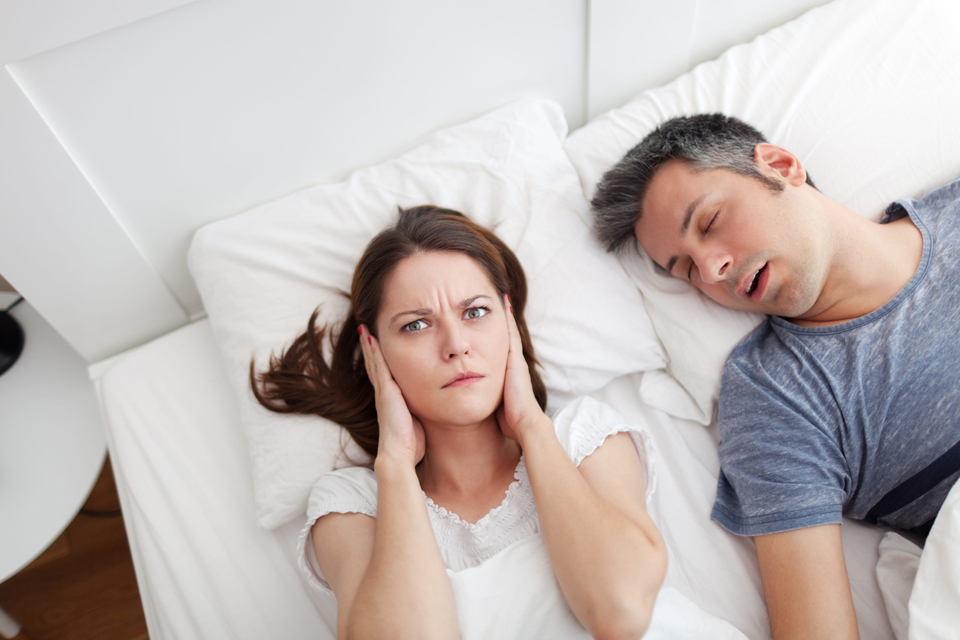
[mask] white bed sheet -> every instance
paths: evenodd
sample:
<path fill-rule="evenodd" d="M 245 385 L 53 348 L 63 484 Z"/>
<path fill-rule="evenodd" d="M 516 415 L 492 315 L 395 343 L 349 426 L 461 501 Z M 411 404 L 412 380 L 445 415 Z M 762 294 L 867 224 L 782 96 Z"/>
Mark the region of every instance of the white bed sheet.
<path fill-rule="evenodd" d="M 770 638 L 769 622 L 764 603 L 758 564 L 752 539 L 739 537 L 729 533 L 709 518 L 715 496 L 719 465 L 715 427 L 709 431 L 695 421 L 675 418 L 642 402 L 639 397 L 640 374 L 617 378 L 594 396 L 614 406 L 626 418 L 646 425 L 653 435 L 658 453 L 657 465 L 658 489 L 651 502 L 651 514 L 668 545 L 669 561 L 665 584 L 676 588 L 707 612 L 729 621 L 751 638 Z M 879 546 L 884 530 L 844 518 L 841 532 L 861 638 L 872 640 L 894 639 L 876 576 Z"/>
<path fill-rule="evenodd" d="M 139 348 L 108 369 L 101 382 L 101 397 L 107 422 L 108 440 L 152 640 L 202 638 L 334 638 L 335 602 L 308 589 L 296 566 L 295 551 L 298 520 L 268 532 L 258 526 L 254 514 L 251 467 L 234 395 L 208 323 L 204 319 Z M 596 394 L 627 417 L 648 425 L 658 448 L 658 487 L 650 509 L 668 543 L 670 558 L 667 581 L 705 610 L 734 624 L 750 638 L 769 638 L 769 629 L 752 541 L 730 535 L 709 519 L 719 464 L 711 433 L 694 422 L 678 420 L 640 403 L 639 374 L 619 378 Z M 841 529 L 862 637 L 879 640 L 893 638 L 875 576 L 881 530 L 847 521 Z"/>
<path fill-rule="evenodd" d="M 240 422 L 237 402 L 207 320 L 187 326 L 138 349 L 106 371 L 101 383 L 101 398 L 106 419 L 111 456 L 151 639 L 334 638 L 335 632 L 324 623 L 324 613 L 333 620 L 335 602 L 313 599 L 296 565 L 296 540 L 302 523 L 295 521 L 271 531 L 260 528 L 254 517 L 252 474 L 247 444 Z"/>

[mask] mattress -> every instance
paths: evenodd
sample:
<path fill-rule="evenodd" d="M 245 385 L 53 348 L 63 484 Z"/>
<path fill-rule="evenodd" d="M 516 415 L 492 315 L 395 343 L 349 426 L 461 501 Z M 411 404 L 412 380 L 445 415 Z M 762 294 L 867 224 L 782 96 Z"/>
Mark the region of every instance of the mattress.
<path fill-rule="evenodd" d="M 295 562 L 296 538 L 302 523 L 296 520 L 269 531 L 260 528 L 255 517 L 251 465 L 234 395 L 208 321 L 203 319 L 133 351 L 106 370 L 100 384 L 109 445 L 150 634 L 152 639 L 227 638 L 335 638 L 335 601 L 309 589 Z M 719 466 L 714 433 L 695 422 L 677 419 L 640 402 L 638 374 L 619 377 L 595 394 L 629 419 L 645 425 L 655 438 L 658 485 L 649 509 L 668 545 L 670 562 L 665 584 L 675 587 L 703 609 L 734 624 L 750 638 L 770 638 L 753 541 L 731 535 L 709 520 Z M 893 637 L 875 575 L 882 530 L 846 520 L 842 527 L 846 558 L 862 637 L 881 640 Z"/>

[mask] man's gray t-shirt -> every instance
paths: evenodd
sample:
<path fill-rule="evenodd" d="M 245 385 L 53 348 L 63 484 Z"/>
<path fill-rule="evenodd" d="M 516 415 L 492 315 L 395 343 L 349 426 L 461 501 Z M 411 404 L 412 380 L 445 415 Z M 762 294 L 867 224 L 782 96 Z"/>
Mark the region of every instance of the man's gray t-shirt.
<path fill-rule="evenodd" d="M 943 463 L 960 452 L 960 178 L 919 200 L 898 200 L 887 209 L 887 222 L 909 215 L 923 235 L 923 253 L 916 274 L 896 296 L 876 311 L 845 324 L 805 329 L 776 316 L 763 323 L 737 346 L 725 365 L 720 394 L 719 413 L 721 473 L 712 518 L 738 535 L 760 535 L 841 521 L 841 515 L 911 530 L 932 521 L 957 477 L 956 467 Z"/>

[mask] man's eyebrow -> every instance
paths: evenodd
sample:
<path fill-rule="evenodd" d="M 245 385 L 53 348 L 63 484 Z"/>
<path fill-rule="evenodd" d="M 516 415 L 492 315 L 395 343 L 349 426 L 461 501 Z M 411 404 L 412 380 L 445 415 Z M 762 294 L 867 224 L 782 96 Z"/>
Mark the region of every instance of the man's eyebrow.
<path fill-rule="evenodd" d="M 685 216 L 680 229 L 681 236 L 685 236 L 689 229 L 693 215 L 696 209 L 705 198 L 705 193 L 691 203 L 686 210 Z"/>
<path fill-rule="evenodd" d="M 398 312 L 391 317 L 388 326 L 392 326 L 399 318 L 409 315 L 420 316 L 427 316 L 432 314 L 434 310 L 427 308 L 420 308 L 422 309 L 417 309 Z M 464 309 L 469 308 L 479 299 L 486 299 L 492 301 L 490 296 L 484 294 L 481 294 L 465 299 L 458 304 L 458 308 Z"/>
<path fill-rule="evenodd" d="M 685 236 L 688 233 L 692 218 L 695 211 L 705 198 L 706 193 L 695 200 L 687 207 L 683 221 L 681 225 L 680 232 L 681 237 Z M 678 260 L 678 256 L 672 256 L 668 261 L 666 268 L 666 271 L 671 274 L 675 265 Z"/>

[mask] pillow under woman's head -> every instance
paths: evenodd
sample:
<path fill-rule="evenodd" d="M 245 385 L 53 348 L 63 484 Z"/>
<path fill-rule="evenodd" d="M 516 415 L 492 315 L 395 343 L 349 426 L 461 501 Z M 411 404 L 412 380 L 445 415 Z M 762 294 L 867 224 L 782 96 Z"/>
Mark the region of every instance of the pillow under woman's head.
<path fill-rule="evenodd" d="M 251 362 L 250 377 L 252 391 L 261 405 L 280 414 L 318 415 L 341 425 L 368 456 L 377 457 L 381 437 L 375 389 L 363 352 L 364 339 L 376 338 L 386 363 L 412 414 L 422 422 L 439 404 L 459 415 L 447 417 L 448 422 L 485 419 L 493 414 L 501 400 L 509 344 L 503 316 L 508 305 L 516 321 L 534 395 L 541 409 L 546 408 L 546 392 L 524 316 L 528 290 L 523 268 L 513 251 L 492 232 L 458 212 L 426 204 L 400 211 L 397 222 L 373 237 L 360 258 L 353 274 L 349 310 L 337 330 L 316 325 L 317 310 L 311 316 L 306 329 L 288 349 L 258 366 Z M 417 409 L 423 396 L 432 400 L 421 414 Z M 469 374 L 456 385 L 450 380 L 464 375 L 463 366 L 470 366 Z M 468 404 L 457 392 L 469 385 Z M 469 418 L 471 406 L 482 414 Z"/>
<path fill-rule="evenodd" d="M 553 410 L 570 397 L 595 390 L 620 374 L 664 367 L 665 360 L 638 291 L 615 258 L 602 251 L 585 222 L 589 208 L 577 175 L 561 147 L 567 129 L 560 106 L 545 100 L 525 100 L 470 122 L 437 132 L 403 156 L 354 173 L 343 183 L 313 187 L 198 230 L 190 251 L 190 265 L 240 404 L 240 412 L 251 450 L 258 520 L 269 529 L 303 513 L 310 487 L 323 472 L 365 457 L 334 424 L 316 417 L 274 414 L 261 407 L 253 396 L 248 379 L 251 357 L 261 364 L 303 332 L 310 314 L 319 307 L 318 324 L 337 327 L 345 318 L 354 267 L 371 238 L 396 220 L 398 209 L 427 203 L 460 211 L 494 232 L 515 252 L 526 272 L 529 294 L 526 318 Z"/>

